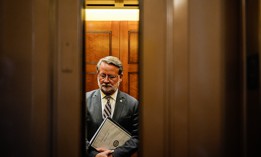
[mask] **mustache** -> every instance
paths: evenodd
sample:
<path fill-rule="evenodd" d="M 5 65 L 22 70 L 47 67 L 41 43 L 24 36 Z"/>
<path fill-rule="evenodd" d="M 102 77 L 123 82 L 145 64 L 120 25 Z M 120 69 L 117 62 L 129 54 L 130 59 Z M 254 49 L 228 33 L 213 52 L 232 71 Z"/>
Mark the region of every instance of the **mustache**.
<path fill-rule="evenodd" d="M 108 83 L 104 83 L 102 84 L 101 85 L 101 86 L 106 87 L 112 87 L 112 85 Z"/>

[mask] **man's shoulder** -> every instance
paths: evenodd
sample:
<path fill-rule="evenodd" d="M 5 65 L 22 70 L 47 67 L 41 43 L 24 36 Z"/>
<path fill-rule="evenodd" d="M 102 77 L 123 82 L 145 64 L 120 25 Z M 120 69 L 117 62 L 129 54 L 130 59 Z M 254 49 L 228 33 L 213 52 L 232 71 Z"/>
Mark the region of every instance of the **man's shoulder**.
<path fill-rule="evenodd" d="M 137 99 L 127 93 L 123 92 L 124 91 L 119 91 L 119 95 L 122 97 L 124 97 L 129 100 L 134 101 L 139 101 Z"/>
<path fill-rule="evenodd" d="M 87 97 L 92 97 L 94 95 L 98 93 L 99 89 L 97 89 L 90 91 L 86 92 L 86 97 L 89 98 Z"/>

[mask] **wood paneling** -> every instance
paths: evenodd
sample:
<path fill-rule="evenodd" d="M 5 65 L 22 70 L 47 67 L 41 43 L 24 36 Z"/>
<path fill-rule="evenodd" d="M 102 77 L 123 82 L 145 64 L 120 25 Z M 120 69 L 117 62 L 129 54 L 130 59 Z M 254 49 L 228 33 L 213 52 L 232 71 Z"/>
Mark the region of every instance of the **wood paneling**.
<path fill-rule="evenodd" d="M 122 90 L 125 91 L 136 98 L 138 98 L 138 50 L 138 22 L 132 21 L 122 21 L 120 24 L 121 29 L 120 30 L 120 40 L 121 38 L 120 46 L 120 57 L 122 61 L 124 68 L 124 73 L 128 78 L 123 79 L 122 86 Z M 132 77 L 131 81 L 129 76 L 133 76 L 133 73 L 137 75 L 136 77 Z M 137 79 L 137 80 L 133 80 L 136 79 Z"/>
<path fill-rule="evenodd" d="M 112 32 L 110 31 L 102 31 L 104 32 L 98 31 L 88 31 L 86 34 L 86 49 L 93 53 L 86 53 L 86 59 L 85 59 L 87 64 L 96 64 L 99 60 L 99 58 L 101 58 L 104 56 L 111 55 L 112 49 Z"/>
<path fill-rule="evenodd" d="M 128 53 L 129 51 L 128 63 L 131 64 L 137 64 L 138 62 L 138 32 L 136 31 L 129 31 L 129 37 L 128 42 L 129 40 L 129 46 L 128 46 L 129 48 Z"/>
<path fill-rule="evenodd" d="M 138 98 L 138 74 L 135 72 L 131 73 L 133 72 L 129 72 L 128 77 L 129 83 L 128 85 L 129 89 L 128 93 L 133 96 L 133 97 Z"/>

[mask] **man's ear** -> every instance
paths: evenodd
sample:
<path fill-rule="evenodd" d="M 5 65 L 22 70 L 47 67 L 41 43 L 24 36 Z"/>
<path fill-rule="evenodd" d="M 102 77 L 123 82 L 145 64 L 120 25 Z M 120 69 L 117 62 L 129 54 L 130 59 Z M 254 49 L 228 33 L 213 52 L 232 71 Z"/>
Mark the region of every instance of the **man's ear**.
<path fill-rule="evenodd" d="M 122 80 L 123 74 L 120 74 L 120 83 Z"/>
<path fill-rule="evenodd" d="M 122 80 L 123 74 L 124 73 L 120 74 L 120 77 Z"/>

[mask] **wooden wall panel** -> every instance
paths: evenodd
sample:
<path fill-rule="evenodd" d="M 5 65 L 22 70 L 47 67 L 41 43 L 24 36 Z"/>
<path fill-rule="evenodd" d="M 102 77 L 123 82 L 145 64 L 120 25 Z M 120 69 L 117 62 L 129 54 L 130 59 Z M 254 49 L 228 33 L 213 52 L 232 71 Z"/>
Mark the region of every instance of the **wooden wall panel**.
<path fill-rule="evenodd" d="M 94 89 L 98 89 L 98 86 L 97 81 L 94 82 L 93 80 L 97 80 L 97 77 L 96 72 L 89 72 L 91 73 L 87 73 L 86 76 L 86 87 L 85 87 L 87 91 L 90 91 Z"/>
<path fill-rule="evenodd" d="M 128 53 L 129 53 L 128 62 L 130 64 L 137 64 L 138 62 L 138 32 L 136 31 L 130 31 L 128 32 L 129 36 L 128 38 L 129 43 L 127 44 L 129 45 L 128 48 L 129 48 Z"/>
<path fill-rule="evenodd" d="M 129 78 L 129 74 L 132 73 L 137 73 L 138 71 L 138 26 L 138 22 L 136 21 L 122 21 L 120 25 L 120 37 L 121 41 L 120 46 L 120 57 L 122 61 L 124 68 L 124 74 L 128 74 L 127 75 L 126 77 L 129 79 L 123 79 L 122 84 L 122 90 L 130 94 L 129 92 L 131 91 L 130 88 L 132 86 L 136 86 Z M 131 95 L 137 98 L 138 93 L 131 94 Z M 132 90 L 133 93 L 136 90 Z"/>
<path fill-rule="evenodd" d="M 134 72 L 132 73 L 131 71 L 128 75 L 129 84 L 128 85 L 128 89 L 129 89 L 128 93 L 132 96 L 136 98 L 138 98 L 138 92 L 139 94 L 138 89 L 138 80 L 139 76 L 138 78 L 138 73 Z"/>
<path fill-rule="evenodd" d="M 86 34 L 86 46 L 87 52 L 91 52 L 90 53 L 86 53 L 86 63 L 89 64 L 96 64 L 99 60 L 101 58 L 105 56 L 113 54 L 112 53 L 112 32 L 110 31 L 88 31 Z"/>
<path fill-rule="evenodd" d="M 119 35 L 119 21 L 87 21 L 86 24 L 86 29 L 85 27 L 86 32 L 98 32 L 103 33 L 107 32 L 108 34 L 110 31 L 111 35 L 111 51 L 110 55 L 117 56 L 119 56 L 119 41 L 118 43 Z M 86 49 L 87 51 L 88 53 L 88 49 Z M 88 40 L 85 41 L 88 42 Z M 101 53 L 100 51 L 99 53 Z"/>

